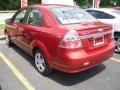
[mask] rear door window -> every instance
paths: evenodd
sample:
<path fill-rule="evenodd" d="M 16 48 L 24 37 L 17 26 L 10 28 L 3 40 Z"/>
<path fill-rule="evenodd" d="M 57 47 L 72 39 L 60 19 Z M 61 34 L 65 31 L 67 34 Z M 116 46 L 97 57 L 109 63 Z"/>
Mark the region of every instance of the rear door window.
<path fill-rule="evenodd" d="M 95 12 L 92 10 L 87 10 L 88 14 L 89 13 L 96 18 L 96 12 Z"/>
<path fill-rule="evenodd" d="M 107 13 L 99 11 L 94 11 L 95 14 L 97 19 L 114 19 L 115 17 Z"/>
<path fill-rule="evenodd" d="M 31 9 L 28 14 L 26 24 L 29 24 L 35 26 L 41 26 L 43 22 L 42 17 L 42 15 L 40 11 L 36 9 Z"/>

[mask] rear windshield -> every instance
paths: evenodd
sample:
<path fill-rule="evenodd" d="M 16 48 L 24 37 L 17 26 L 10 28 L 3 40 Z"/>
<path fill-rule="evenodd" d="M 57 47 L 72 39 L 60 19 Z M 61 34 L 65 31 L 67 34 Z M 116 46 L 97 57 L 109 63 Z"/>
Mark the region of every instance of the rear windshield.
<path fill-rule="evenodd" d="M 112 12 L 120 15 L 120 10 L 113 10 Z"/>
<path fill-rule="evenodd" d="M 62 24 L 68 24 L 81 23 L 85 22 L 96 21 L 96 19 L 88 13 L 86 11 L 79 9 L 81 8 L 73 7 L 60 7 L 56 8 L 52 8 L 51 10 L 54 15 L 58 21 Z"/>

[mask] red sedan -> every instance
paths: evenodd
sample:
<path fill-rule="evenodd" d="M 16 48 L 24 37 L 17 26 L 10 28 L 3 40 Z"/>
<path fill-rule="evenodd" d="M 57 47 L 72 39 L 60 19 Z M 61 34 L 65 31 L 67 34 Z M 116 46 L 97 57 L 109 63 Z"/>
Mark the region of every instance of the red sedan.
<path fill-rule="evenodd" d="M 100 63 L 112 57 L 115 48 L 115 44 L 113 38 L 112 27 L 109 25 L 104 24 L 98 21 L 86 12 L 77 7 L 73 6 L 57 5 L 34 5 L 32 6 L 28 6 L 21 9 L 10 19 L 6 19 L 6 26 L 5 30 L 6 40 L 7 45 L 16 45 L 30 55 L 34 57 L 36 67 L 41 74 L 46 75 L 48 74 L 54 69 L 69 73 L 74 73 L 82 71 L 90 68 L 95 66 Z"/>

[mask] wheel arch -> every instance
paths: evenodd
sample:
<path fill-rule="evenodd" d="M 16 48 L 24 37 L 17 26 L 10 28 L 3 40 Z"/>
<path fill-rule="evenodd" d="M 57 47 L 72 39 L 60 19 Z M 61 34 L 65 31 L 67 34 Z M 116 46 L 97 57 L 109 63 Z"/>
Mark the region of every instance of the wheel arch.
<path fill-rule="evenodd" d="M 120 36 L 120 31 L 115 31 L 114 34 L 114 36 Z"/>
<path fill-rule="evenodd" d="M 47 48 L 44 44 L 45 43 L 43 43 L 39 40 L 34 40 L 32 43 L 33 48 L 32 50 L 32 54 L 33 58 L 34 56 L 35 51 L 39 49 L 44 55 L 47 60 L 47 61 L 49 64 L 50 66 L 51 60 L 52 60 L 49 52 Z"/>

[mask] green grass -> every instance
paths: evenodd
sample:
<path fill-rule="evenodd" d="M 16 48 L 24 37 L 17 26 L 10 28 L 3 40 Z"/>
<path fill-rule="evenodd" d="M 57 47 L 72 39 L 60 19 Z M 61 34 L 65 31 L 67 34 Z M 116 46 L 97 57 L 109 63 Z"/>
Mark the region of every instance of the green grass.
<path fill-rule="evenodd" d="M 0 24 L 0 31 L 3 31 L 5 27 L 5 24 Z"/>

